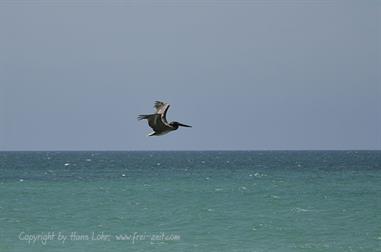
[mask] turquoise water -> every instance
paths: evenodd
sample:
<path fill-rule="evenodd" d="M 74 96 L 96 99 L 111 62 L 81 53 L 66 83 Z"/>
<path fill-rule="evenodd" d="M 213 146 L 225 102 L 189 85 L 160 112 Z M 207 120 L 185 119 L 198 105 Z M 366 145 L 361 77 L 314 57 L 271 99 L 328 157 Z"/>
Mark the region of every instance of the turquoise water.
<path fill-rule="evenodd" d="M 381 251 L 381 151 L 286 152 L 266 151 L 262 152 L 0 152 L 0 251 L 220 251 Z"/>

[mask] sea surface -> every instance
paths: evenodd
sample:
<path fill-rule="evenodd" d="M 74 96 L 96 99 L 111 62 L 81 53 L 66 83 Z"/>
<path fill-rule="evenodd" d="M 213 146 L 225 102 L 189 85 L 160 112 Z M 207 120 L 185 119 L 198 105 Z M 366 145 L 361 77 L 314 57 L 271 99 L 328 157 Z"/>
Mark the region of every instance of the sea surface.
<path fill-rule="evenodd" d="M 60 251 L 207 251 L 229 252 L 240 251 L 362 251 L 366 252 L 381 251 L 381 151 L 289 151 L 183 152 L 0 152 L 0 251 L 47 251 L 51 252 Z"/>

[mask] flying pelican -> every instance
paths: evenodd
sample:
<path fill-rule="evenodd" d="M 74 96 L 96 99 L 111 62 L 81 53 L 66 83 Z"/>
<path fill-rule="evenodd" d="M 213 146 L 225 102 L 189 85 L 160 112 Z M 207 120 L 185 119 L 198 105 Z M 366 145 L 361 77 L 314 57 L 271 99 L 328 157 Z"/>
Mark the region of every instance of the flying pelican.
<path fill-rule="evenodd" d="M 170 104 L 159 101 L 156 101 L 154 107 L 156 109 L 156 113 L 154 114 L 144 115 L 140 115 L 138 116 L 138 120 L 147 119 L 149 125 L 153 130 L 154 131 L 147 136 L 157 136 L 166 134 L 179 128 L 179 126 L 186 127 L 192 127 L 175 121 L 168 123 L 166 117 L 167 112 L 170 106 Z"/>

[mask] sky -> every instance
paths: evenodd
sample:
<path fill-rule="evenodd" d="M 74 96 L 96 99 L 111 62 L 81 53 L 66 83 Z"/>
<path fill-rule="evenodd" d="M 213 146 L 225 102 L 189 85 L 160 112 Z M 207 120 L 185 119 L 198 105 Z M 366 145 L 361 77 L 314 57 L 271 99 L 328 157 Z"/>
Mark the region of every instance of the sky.
<path fill-rule="evenodd" d="M 354 1 L 326 0 L 267 0 L 193 0 L 160 0 L 156 1 L 140 0 L 41 0 L 0 0 L 0 150 L 302 150 L 381 149 L 381 2 L 376 0 Z M 151 131 L 146 122 L 135 120 L 138 114 L 154 113 L 153 104 L 157 99 L 172 104 L 167 116 L 169 121 L 177 121 L 193 125 L 161 137 L 146 137 Z"/>

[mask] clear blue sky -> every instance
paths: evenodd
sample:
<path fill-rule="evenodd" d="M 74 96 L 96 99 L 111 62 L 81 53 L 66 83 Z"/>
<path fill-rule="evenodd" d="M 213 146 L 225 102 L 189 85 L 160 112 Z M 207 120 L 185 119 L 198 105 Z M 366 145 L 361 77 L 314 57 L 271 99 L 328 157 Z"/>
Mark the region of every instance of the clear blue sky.
<path fill-rule="evenodd" d="M 330 1 L 326 0 L 286 1 L 227 0 L 223 1 L 131 1 L 115 0 L 105 1 L 21 0 L 0 0 L 0 150 L 169 150 L 252 149 L 256 150 L 279 149 L 381 149 L 381 1 Z M 138 114 L 151 113 L 154 100 L 167 101 L 172 105 L 167 118 L 189 124 L 194 128 L 184 128 L 163 137 L 145 137 L 151 130 L 145 123 L 135 120 Z"/>

